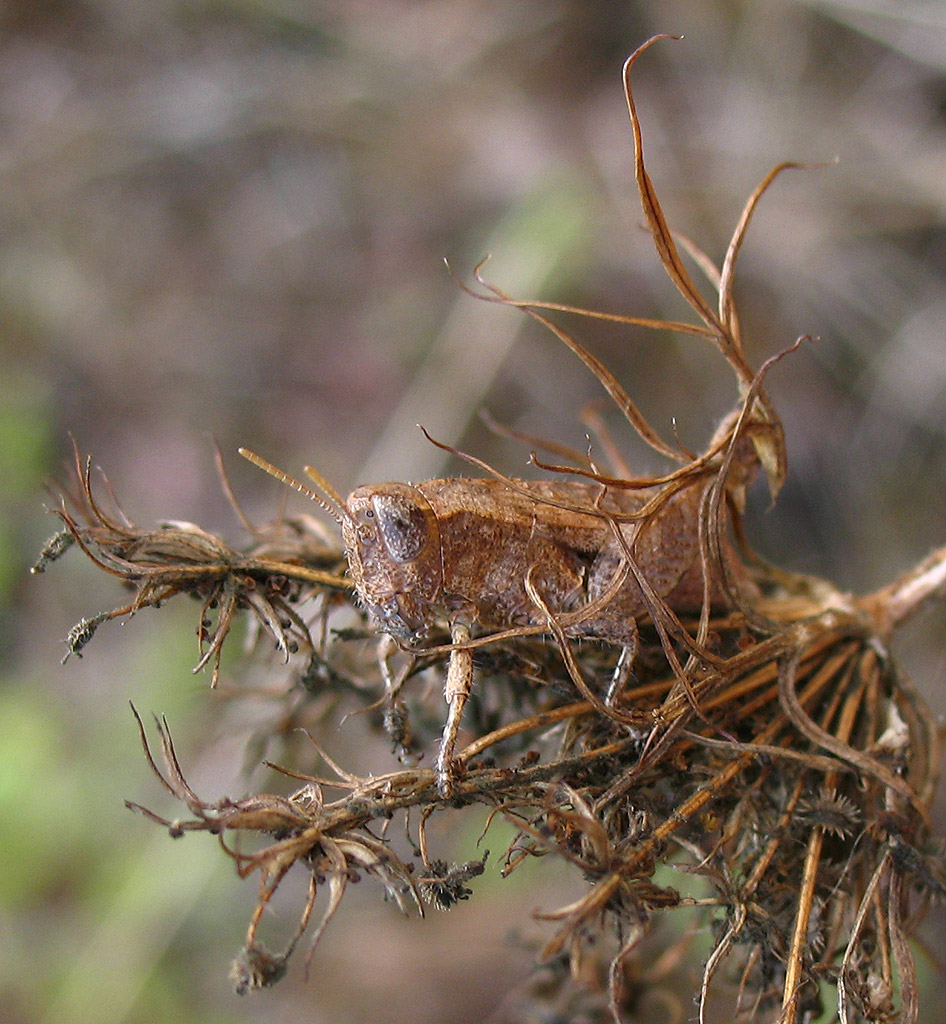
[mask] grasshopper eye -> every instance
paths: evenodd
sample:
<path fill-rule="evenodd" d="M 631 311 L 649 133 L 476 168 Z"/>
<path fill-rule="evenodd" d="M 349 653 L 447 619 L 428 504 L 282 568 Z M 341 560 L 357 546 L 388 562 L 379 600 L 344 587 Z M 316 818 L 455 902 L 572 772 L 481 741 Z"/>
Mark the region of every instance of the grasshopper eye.
<path fill-rule="evenodd" d="M 352 518 L 356 528 L 356 533 L 362 543 L 369 543 L 374 535 L 375 531 L 375 514 L 372 508 L 361 508 L 356 512 Z"/>
<path fill-rule="evenodd" d="M 376 516 L 377 526 L 384 545 L 392 559 L 401 563 L 412 561 L 419 555 L 426 545 L 429 537 L 429 529 L 424 511 L 415 503 L 402 495 L 394 494 L 375 494 L 371 500 Z"/>

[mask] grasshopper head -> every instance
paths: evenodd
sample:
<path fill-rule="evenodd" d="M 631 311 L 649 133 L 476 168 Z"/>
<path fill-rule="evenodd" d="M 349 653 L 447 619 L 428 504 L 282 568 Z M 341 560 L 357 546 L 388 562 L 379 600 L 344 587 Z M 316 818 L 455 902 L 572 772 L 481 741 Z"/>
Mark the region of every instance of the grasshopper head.
<path fill-rule="evenodd" d="M 379 626 L 399 639 L 409 641 L 422 635 L 433 624 L 435 603 L 440 593 L 443 579 L 440 542 L 437 518 L 427 499 L 417 488 L 403 482 L 359 487 L 345 501 L 346 514 L 343 524 L 343 537 L 353 582 L 366 607 Z"/>

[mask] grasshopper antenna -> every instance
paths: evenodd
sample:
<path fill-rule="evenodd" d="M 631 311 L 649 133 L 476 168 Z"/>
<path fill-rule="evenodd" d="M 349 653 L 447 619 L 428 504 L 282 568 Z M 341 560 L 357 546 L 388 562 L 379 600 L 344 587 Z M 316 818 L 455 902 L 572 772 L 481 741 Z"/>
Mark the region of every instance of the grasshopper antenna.
<path fill-rule="evenodd" d="M 240 446 L 239 454 L 258 467 L 281 482 L 314 501 L 342 527 L 350 518 L 340 495 L 325 478 L 312 467 L 306 466 L 305 471 L 312 479 L 322 494 L 289 475 L 255 453 Z"/>

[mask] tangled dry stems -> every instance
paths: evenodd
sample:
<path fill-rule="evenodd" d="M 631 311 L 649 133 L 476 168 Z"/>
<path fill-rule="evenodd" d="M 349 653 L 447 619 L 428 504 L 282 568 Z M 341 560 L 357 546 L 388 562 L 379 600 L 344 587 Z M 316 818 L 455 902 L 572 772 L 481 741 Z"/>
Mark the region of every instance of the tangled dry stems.
<path fill-rule="evenodd" d="M 732 994 L 731 1020 L 815 1021 L 833 989 L 842 1023 L 916 1021 L 919 999 L 909 938 L 930 901 L 946 894 L 943 851 L 929 832 L 929 811 L 939 767 L 939 736 L 921 699 L 897 668 L 886 647 L 892 628 L 944 586 L 946 552 L 937 552 L 893 585 L 859 600 L 843 595 L 822 580 L 783 573 L 754 559 L 743 539 L 740 518 L 746 487 L 759 466 L 776 494 L 786 471 L 780 420 L 744 351 L 731 289 L 733 270 L 753 209 L 783 166 L 770 173 L 749 200 L 720 271 L 687 245 L 719 294 L 710 307 L 689 275 L 646 172 L 628 72 L 642 49 L 629 60 L 625 76 L 643 209 L 663 265 L 699 318 L 695 324 L 608 317 L 711 341 L 733 369 L 741 401 L 700 455 L 660 438 L 617 380 L 552 314 L 602 315 L 552 304 L 515 301 L 477 274 L 479 297 L 519 307 L 554 333 L 591 369 L 640 436 L 675 467 L 661 477 L 633 478 L 617 457 L 607 473 L 585 454 L 547 446 L 562 462 L 532 461 L 552 476 L 572 474 L 600 485 L 602 495 L 647 487 L 655 494 L 640 521 L 665 515 L 669 499 L 686 487 L 699 488 L 697 608 L 670 605 L 650 584 L 650 567 L 608 517 L 648 604 L 630 670 L 615 647 L 570 639 L 568 614 L 552 613 L 535 587 L 529 590 L 545 625 L 485 632 L 474 638 L 477 700 L 465 722 L 472 738 L 457 756 L 459 775 L 448 797 L 416 757 L 435 748 L 438 725 L 417 704 L 423 680 L 442 673 L 452 645 L 446 622 L 421 650 L 402 651 L 394 675 L 367 663 L 352 677 L 349 639 L 371 634 L 345 574 L 345 554 L 314 519 L 282 519 L 263 529 L 251 528 L 252 543 L 243 551 L 191 524 L 170 523 L 145 531 L 99 500 L 89 464 L 76 455 L 76 486 L 57 511 L 64 526 L 36 565 L 40 571 L 74 541 L 99 566 L 134 588 L 133 601 L 80 623 L 69 637 L 69 652 L 79 654 L 99 624 L 186 593 L 200 601 L 198 669 L 210 663 L 216 683 L 222 647 L 238 614 L 247 617 L 292 665 L 297 684 L 286 728 L 305 725 L 316 693 L 336 692 L 383 708 L 381 723 L 403 766 L 383 776 L 358 777 L 332 762 L 314 739 L 308 765 L 277 769 L 300 783 L 294 792 L 206 802 L 189 787 L 165 721 L 156 720 L 160 757 L 155 756 L 135 711 L 151 770 L 189 813 L 174 821 L 128 803 L 176 836 L 199 830 L 214 834 L 243 877 L 257 873 L 260 895 L 232 974 L 239 992 L 274 984 L 310 924 L 321 889 L 327 896 L 308 956 L 336 911 L 349 882 L 370 875 L 402 909 L 447 908 L 469 896 L 487 857 L 452 866 L 429 850 L 427 823 L 442 809 L 483 807 L 515 828 L 501 860 L 506 875 L 528 858 L 555 854 L 573 865 L 588 884 L 583 897 L 544 916 L 555 927 L 542 952 L 545 973 L 519 996 L 518 1021 L 541 1005 L 574 1006 L 583 999 L 566 979 L 600 980 L 596 1019 L 653 1020 L 655 992 L 668 1021 L 689 1017 L 678 990 L 635 958 L 655 941 L 655 924 L 666 911 L 686 911 L 712 928 L 713 946 L 698 985 L 701 1019 L 715 985 Z M 306 872 L 310 884 L 296 933 L 283 951 L 269 952 L 258 935 L 264 910 L 291 869 Z M 692 929 L 669 940 L 658 962 L 677 971 L 694 934 Z M 389 824 L 403 817 L 412 838 L 408 855 L 398 854 Z M 676 871 L 688 890 L 700 879 L 703 895 L 683 895 L 668 882 Z M 469 456 L 462 456 L 513 489 L 523 485 Z M 249 833 L 261 839 L 248 853 L 240 839 Z"/>

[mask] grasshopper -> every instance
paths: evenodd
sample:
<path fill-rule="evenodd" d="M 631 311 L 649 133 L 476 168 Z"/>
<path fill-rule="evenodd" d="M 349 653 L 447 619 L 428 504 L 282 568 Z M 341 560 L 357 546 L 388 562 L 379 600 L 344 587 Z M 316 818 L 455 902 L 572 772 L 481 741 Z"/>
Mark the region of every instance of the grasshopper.
<path fill-rule="evenodd" d="M 615 487 L 597 483 L 544 480 L 446 478 L 414 484 L 396 482 L 359 486 L 344 500 L 311 466 L 306 468 L 322 495 L 243 448 L 241 454 L 278 479 L 314 499 L 339 522 L 354 589 L 379 631 L 410 649 L 423 642 L 437 622 L 447 620 L 452 641 L 445 688 L 448 711 L 437 764 L 440 791 L 449 796 L 456 774 L 454 751 L 461 717 L 473 684 L 472 629 L 554 632 L 572 638 L 594 638 L 624 648 L 619 663 L 629 667 L 637 639 L 637 620 L 650 614 L 658 600 L 675 611 L 698 611 L 705 601 L 699 525 L 701 503 L 707 484 L 705 475 L 673 486 Z M 723 557 L 735 567 L 733 555 L 725 545 Z M 706 591 L 711 600 L 718 599 L 718 587 Z"/>

